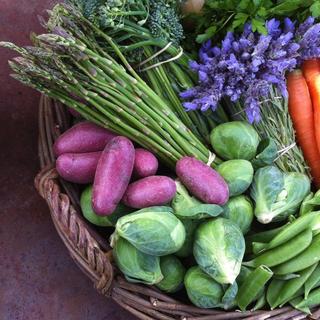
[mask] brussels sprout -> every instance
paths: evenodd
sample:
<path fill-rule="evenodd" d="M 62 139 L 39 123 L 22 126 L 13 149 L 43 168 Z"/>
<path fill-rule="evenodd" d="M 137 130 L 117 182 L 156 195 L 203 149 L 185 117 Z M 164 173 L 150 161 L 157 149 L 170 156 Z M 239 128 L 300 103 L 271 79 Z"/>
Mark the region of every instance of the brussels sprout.
<path fill-rule="evenodd" d="M 219 305 L 219 307 L 224 308 L 222 309 L 228 310 L 236 306 L 236 298 L 238 291 L 238 287 L 237 282 L 234 282 L 234 283 L 228 286 L 224 285 L 223 286 L 225 290 L 224 294 Z"/>
<path fill-rule="evenodd" d="M 160 258 L 160 264 L 161 272 L 163 276 L 163 280 L 156 285 L 160 289 L 165 292 L 172 293 L 177 291 L 181 289 L 183 285 L 184 278 L 186 271 L 184 267 L 178 258 L 173 255 L 168 255 L 170 256 L 165 256 Z"/>
<path fill-rule="evenodd" d="M 182 223 L 173 213 L 172 209 L 168 207 L 152 207 L 143 209 L 122 217 L 118 221 L 116 225 L 116 233 L 127 240 L 139 250 L 147 254 L 158 256 L 162 256 L 171 254 L 179 250 L 182 246 L 185 240 L 185 230 Z"/>
<path fill-rule="evenodd" d="M 226 160 L 238 159 L 251 160 L 255 157 L 257 150 L 259 142 L 259 138 L 258 134 L 253 127 L 248 123 L 244 121 L 235 121 L 222 124 L 213 129 L 210 135 L 211 144 L 216 153 L 221 157 Z"/>
<path fill-rule="evenodd" d="M 256 157 L 252 160 L 252 164 L 255 170 L 262 167 L 269 165 L 272 165 L 278 155 L 277 148 L 276 144 L 274 140 L 269 138 L 262 139 L 258 146 L 257 153 Z"/>
<path fill-rule="evenodd" d="M 241 195 L 230 199 L 224 207 L 223 217 L 232 220 L 239 227 L 243 234 L 246 234 L 249 230 L 254 217 L 253 208 L 252 204 L 249 198 L 243 195 Z"/>
<path fill-rule="evenodd" d="M 119 204 L 116 209 L 111 215 L 105 216 L 100 216 L 96 214 L 93 210 L 91 202 L 92 194 L 92 184 L 84 189 L 81 195 L 80 202 L 81 207 L 83 215 L 89 222 L 95 225 L 105 227 L 111 226 L 115 226 L 116 223 L 119 218 L 133 211 L 134 210 L 125 206 L 126 205 Z"/>
<path fill-rule="evenodd" d="M 251 196 L 255 203 L 255 211 L 254 213 L 259 222 L 266 224 L 272 221 L 278 221 L 286 219 L 290 215 L 295 213 L 298 209 L 301 203 L 310 191 L 310 180 L 306 175 L 299 173 L 282 173 L 280 170 L 273 166 L 268 166 L 258 170 L 255 174 L 253 183 L 251 189 Z"/>
<path fill-rule="evenodd" d="M 174 254 L 177 256 L 183 258 L 185 258 L 192 255 L 193 250 L 194 236 L 196 230 L 200 222 L 200 220 L 199 220 L 182 219 L 181 221 L 183 224 L 185 228 L 186 233 L 186 237 L 182 247 Z"/>
<path fill-rule="evenodd" d="M 224 293 L 222 286 L 213 279 L 208 275 L 201 270 L 198 266 L 194 266 L 188 270 L 185 276 L 184 283 L 188 296 L 191 302 L 198 307 L 203 308 L 214 308 L 219 305 Z"/>
<path fill-rule="evenodd" d="M 222 284 L 233 284 L 240 271 L 241 265 L 245 250 L 245 241 L 242 232 L 236 224 L 230 220 L 223 218 L 217 218 L 204 223 L 196 230 L 193 253 L 196 260 L 201 269 L 211 276 L 213 279 Z"/>
<path fill-rule="evenodd" d="M 225 162 L 218 166 L 217 170 L 225 180 L 228 184 L 230 197 L 242 194 L 248 189 L 251 184 L 253 179 L 254 171 L 252 165 L 248 160 L 230 160 Z"/>
<path fill-rule="evenodd" d="M 206 218 L 215 217 L 222 213 L 223 209 L 219 206 L 214 204 L 204 204 L 195 198 L 189 195 L 187 190 L 180 181 L 176 181 L 176 185 L 177 189 L 176 195 L 172 201 L 172 206 L 175 215 L 182 219 L 202 219 Z"/>
<path fill-rule="evenodd" d="M 118 267 L 124 274 L 127 280 L 131 282 L 139 282 L 152 285 L 160 282 L 163 278 L 160 267 L 160 258 L 155 256 L 150 255 L 143 253 L 138 250 L 126 240 L 118 236 L 114 244 L 113 251 L 113 256 Z"/>

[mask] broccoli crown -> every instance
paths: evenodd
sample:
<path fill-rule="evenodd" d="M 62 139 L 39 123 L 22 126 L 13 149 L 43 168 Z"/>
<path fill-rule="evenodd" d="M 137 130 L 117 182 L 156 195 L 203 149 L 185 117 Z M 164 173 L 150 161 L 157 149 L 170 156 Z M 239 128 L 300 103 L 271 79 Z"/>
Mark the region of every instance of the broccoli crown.
<path fill-rule="evenodd" d="M 149 28 L 153 37 L 173 42 L 175 45 L 179 45 L 184 36 L 183 28 L 180 22 L 179 18 L 175 9 L 168 4 L 163 0 L 154 0 L 150 2 L 150 15 L 148 20 Z"/>

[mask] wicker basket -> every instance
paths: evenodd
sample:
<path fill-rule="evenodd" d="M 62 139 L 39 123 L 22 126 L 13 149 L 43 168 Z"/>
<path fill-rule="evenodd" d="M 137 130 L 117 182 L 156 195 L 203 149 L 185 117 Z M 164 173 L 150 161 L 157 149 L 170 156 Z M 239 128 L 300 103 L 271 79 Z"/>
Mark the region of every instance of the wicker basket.
<path fill-rule="evenodd" d="M 58 233 L 69 251 L 72 258 L 80 268 L 93 282 L 96 289 L 104 295 L 113 299 L 125 309 L 141 319 L 147 320 L 151 319 L 170 320 L 174 319 L 187 320 L 220 320 L 238 319 L 257 320 L 268 319 L 272 320 L 307 319 L 306 315 L 289 307 L 268 311 L 242 312 L 228 312 L 197 308 L 180 302 L 160 292 L 156 288 L 128 283 L 113 265 L 112 252 L 105 238 L 104 239 L 83 219 L 79 206 L 79 191 L 76 186 L 60 179 L 55 169 L 55 161 L 52 149 L 53 141 L 69 127 L 71 119 L 64 106 L 42 95 L 40 102 L 39 117 L 39 152 L 41 167 L 41 171 L 35 179 L 35 185 L 40 194 L 46 201 L 50 209 L 52 219 Z M 320 309 L 314 311 L 310 319 L 320 319 Z"/>

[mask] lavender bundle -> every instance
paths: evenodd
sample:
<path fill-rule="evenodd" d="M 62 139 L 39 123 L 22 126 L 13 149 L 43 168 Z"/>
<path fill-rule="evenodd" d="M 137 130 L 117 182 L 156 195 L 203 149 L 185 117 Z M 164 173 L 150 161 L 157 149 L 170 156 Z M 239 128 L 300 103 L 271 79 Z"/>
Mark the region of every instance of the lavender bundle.
<path fill-rule="evenodd" d="M 199 53 L 199 62 L 194 61 L 190 62 L 190 68 L 197 73 L 199 78 L 198 85 L 181 93 L 181 97 L 187 101 L 183 104 L 187 111 L 199 109 L 203 111 L 210 109 L 216 110 L 219 101 L 226 98 L 234 103 L 239 102 L 243 103 L 248 120 L 252 123 L 261 121 L 260 101 L 269 98 L 272 87 L 279 91 L 283 97 L 287 99 L 287 94 L 285 74 L 299 66 L 302 60 L 320 56 L 320 24 L 314 24 L 314 18 L 310 17 L 296 29 L 295 24 L 288 17 L 284 21 L 284 27 L 280 28 L 280 21 L 273 19 L 266 23 L 267 35 L 261 35 L 256 32 L 252 32 L 251 25 L 247 24 L 241 35 L 236 35 L 231 32 L 228 33 L 220 46 L 215 46 L 209 41 L 202 46 Z"/>

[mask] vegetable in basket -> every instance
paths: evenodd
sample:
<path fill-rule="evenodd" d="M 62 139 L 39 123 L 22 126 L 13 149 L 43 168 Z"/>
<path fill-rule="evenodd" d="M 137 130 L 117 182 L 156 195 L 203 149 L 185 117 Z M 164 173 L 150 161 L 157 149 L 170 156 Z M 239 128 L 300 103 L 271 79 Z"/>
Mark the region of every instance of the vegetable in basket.
<path fill-rule="evenodd" d="M 118 136 L 112 139 L 107 145 L 102 153 L 98 163 L 94 180 L 93 188 L 92 205 L 95 212 L 100 215 L 105 215 L 112 214 L 123 196 L 130 181 L 133 169 L 135 153 L 134 147 L 131 141 L 125 137 Z"/>
<path fill-rule="evenodd" d="M 212 130 L 210 137 L 211 143 L 213 148 L 217 154 L 221 157 L 226 160 L 238 159 L 251 160 L 255 157 L 259 143 L 259 137 L 257 133 L 253 127 L 248 123 L 244 121 L 235 121 L 221 124 Z"/>
<path fill-rule="evenodd" d="M 115 233 L 113 237 L 114 241 L 119 236 L 124 238 L 139 250 L 147 254 L 158 256 L 165 256 L 177 252 L 182 246 L 185 240 L 185 230 L 183 224 L 173 213 L 171 207 L 153 207 L 142 209 L 122 217 L 117 221 Z"/>
<path fill-rule="evenodd" d="M 135 159 L 133 173 L 135 177 L 142 178 L 155 175 L 158 169 L 159 164 L 157 158 L 149 151 L 142 148 L 136 148 L 135 151 Z"/>
<path fill-rule="evenodd" d="M 216 281 L 211 277 L 200 269 L 197 265 L 188 270 L 185 276 L 184 283 L 188 296 L 191 302 L 195 305 L 201 308 L 214 308 L 218 306 L 223 296 L 223 289 L 221 284 Z"/>
<path fill-rule="evenodd" d="M 172 200 L 176 193 L 176 186 L 174 180 L 168 177 L 164 176 L 149 176 L 134 182 L 129 185 L 123 196 L 122 200 L 127 206 L 139 209 L 148 207 L 166 205 Z"/>
<path fill-rule="evenodd" d="M 222 284 L 233 284 L 240 271 L 241 265 L 245 250 L 245 241 L 241 231 L 237 225 L 230 220 L 223 218 L 216 218 L 203 223 L 199 227 L 196 231 L 193 252 L 195 259 L 202 270 L 212 277 L 216 281 Z"/>
<path fill-rule="evenodd" d="M 95 225 L 103 227 L 114 227 L 118 219 L 123 216 L 132 212 L 134 209 L 126 207 L 126 206 L 120 203 L 112 214 L 107 216 L 101 216 L 96 214 L 93 210 L 91 201 L 92 197 L 92 185 L 88 185 L 83 191 L 80 198 L 80 203 L 82 212 L 85 218 L 90 222 Z"/>
<path fill-rule="evenodd" d="M 287 173 L 283 173 L 274 166 L 266 166 L 268 167 L 261 168 L 256 171 L 251 189 L 251 196 L 255 203 L 255 215 L 259 222 L 266 224 L 272 221 L 277 221 L 286 219 L 290 215 L 296 213 L 302 201 L 310 193 L 310 181 L 308 177 L 300 173 L 293 172 Z"/>
<path fill-rule="evenodd" d="M 101 150 L 97 152 L 79 153 L 65 153 L 59 156 L 56 161 L 56 169 L 60 176 L 66 180 L 75 183 L 80 184 L 84 184 L 93 183 L 95 175 L 97 166 L 102 153 Z"/>
<path fill-rule="evenodd" d="M 160 263 L 160 258 L 156 256 L 149 255 L 145 253 L 141 252 L 126 240 L 120 237 L 119 236 L 113 245 L 113 256 L 119 269 L 124 273 L 126 279 L 130 282 L 139 282 L 152 285 L 160 282 L 164 278 L 161 272 Z"/>
<path fill-rule="evenodd" d="M 63 154 L 68 153 L 88 153 L 93 152 L 102 151 L 110 140 L 116 136 L 114 133 L 95 124 L 89 121 L 83 121 L 73 126 L 56 139 L 53 148 L 54 152 L 57 157 Z"/>
<path fill-rule="evenodd" d="M 213 204 L 222 205 L 226 203 L 229 197 L 229 191 L 227 183 L 224 180 L 219 173 L 204 163 L 194 158 L 190 157 L 183 157 L 177 162 L 176 167 L 176 173 L 178 177 L 185 187 L 189 190 L 191 194 L 195 196 L 200 200 L 208 204 Z"/>
<path fill-rule="evenodd" d="M 243 234 L 246 234 L 250 229 L 254 216 L 252 203 L 248 197 L 243 195 L 230 198 L 228 202 L 224 205 L 223 210 L 222 217 L 229 219 L 235 223 L 239 227 Z"/>
<path fill-rule="evenodd" d="M 165 292 L 172 293 L 180 290 L 183 286 L 184 277 L 186 272 L 185 268 L 178 258 L 173 255 L 168 255 L 170 256 L 165 256 L 160 258 L 160 266 L 163 278 L 156 286 L 161 290 Z"/>
<path fill-rule="evenodd" d="M 219 165 L 217 169 L 218 173 L 222 176 L 227 183 L 228 184 L 230 197 L 236 196 L 241 194 L 245 192 L 250 186 L 252 182 L 254 173 L 253 167 L 249 161 L 240 159 L 238 160 L 232 160 L 226 161 Z"/>
<path fill-rule="evenodd" d="M 193 247 L 195 232 L 197 228 L 201 222 L 201 220 L 200 220 L 180 219 L 183 224 L 185 229 L 186 235 L 185 241 L 184 242 L 182 246 L 175 254 L 177 256 L 181 258 L 186 258 L 192 256 L 193 251 Z"/>
<path fill-rule="evenodd" d="M 183 219 L 185 220 L 189 219 L 196 220 L 204 219 L 217 216 L 221 214 L 223 210 L 220 206 L 213 204 L 204 204 L 198 200 L 194 197 L 190 196 L 186 188 L 182 184 L 179 180 L 176 180 L 177 193 L 172 201 L 171 205 L 174 211 L 174 213 L 179 219 Z"/>

